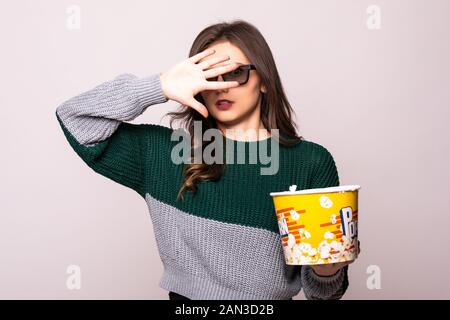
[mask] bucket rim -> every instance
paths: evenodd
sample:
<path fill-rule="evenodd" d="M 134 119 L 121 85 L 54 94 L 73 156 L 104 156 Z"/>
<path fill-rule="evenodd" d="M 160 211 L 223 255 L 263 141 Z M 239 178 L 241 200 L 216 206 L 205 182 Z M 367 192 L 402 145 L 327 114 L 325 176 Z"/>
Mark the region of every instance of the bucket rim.
<path fill-rule="evenodd" d="M 326 193 L 345 192 L 354 191 L 358 191 L 361 187 L 358 185 L 346 185 L 342 186 L 338 186 L 322 188 L 307 189 L 296 191 L 271 192 L 269 196 L 285 196 L 303 194 L 309 194 Z"/>

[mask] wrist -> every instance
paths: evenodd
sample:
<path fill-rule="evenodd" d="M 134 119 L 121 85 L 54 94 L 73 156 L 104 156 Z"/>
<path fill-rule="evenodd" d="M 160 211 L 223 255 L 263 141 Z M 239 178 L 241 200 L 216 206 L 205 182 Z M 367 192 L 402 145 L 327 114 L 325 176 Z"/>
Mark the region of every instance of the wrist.
<path fill-rule="evenodd" d="M 139 106 L 143 111 L 149 106 L 154 104 L 165 103 L 168 99 L 164 94 L 162 90 L 160 80 L 160 76 L 156 73 L 145 77 L 135 78 L 131 80 L 131 86 L 133 90 Z"/>
<path fill-rule="evenodd" d="M 324 273 L 316 272 L 314 268 L 311 268 L 313 273 L 317 276 L 319 277 L 323 277 L 328 278 L 334 277 L 342 270 L 340 269 L 333 273 Z"/>
<path fill-rule="evenodd" d="M 165 82 L 164 73 L 161 72 L 159 75 L 159 79 L 161 87 L 162 92 L 166 99 L 169 100 L 169 98 L 166 92 L 165 86 Z"/>

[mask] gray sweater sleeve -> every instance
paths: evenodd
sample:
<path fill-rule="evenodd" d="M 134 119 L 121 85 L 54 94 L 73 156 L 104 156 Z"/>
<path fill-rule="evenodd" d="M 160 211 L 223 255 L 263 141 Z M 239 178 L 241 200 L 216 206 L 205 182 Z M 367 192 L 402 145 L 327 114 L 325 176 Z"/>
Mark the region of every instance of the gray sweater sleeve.
<path fill-rule="evenodd" d="M 349 285 L 348 278 L 348 265 L 342 268 L 334 275 L 330 277 L 324 277 L 316 275 L 310 266 L 305 265 L 301 267 L 301 277 L 302 285 L 305 296 L 308 300 L 337 300 L 342 298 L 346 291 Z"/>
<path fill-rule="evenodd" d="M 64 125 L 80 144 L 85 145 L 91 145 L 109 138 L 117 128 L 121 122 L 132 120 L 144 112 L 147 107 L 154 104 L 163 103 L 168 100 L 164 95 L 161 86 L 159 73 L 147 77 L 141 78 L 129 73 L 124 73 L 111 80 L 105 82 L 64 102 L 57 108 L 56 112 Z"/>
<path fill-rule="evenodd" d="M 159 154 L 165 143 L 169 140 L 171 129 L 155 124 L 133 124 L 125 122 L 134 119 L 145 111 L 146 107 L 168 101 L 162 90 L 160 80 L 160 74 L 154 74 L 147 77 L 139 78 L 132 74 L 124 73 L 111 80 L 104 82 L 89 90 L 73 97 L 59 105 L 56 110 L 56 117 L 70 145 L 88 166 L 98 173 L 134 190 L 144 197 L 148 180 L 149 163 L 159 162 Z"/>

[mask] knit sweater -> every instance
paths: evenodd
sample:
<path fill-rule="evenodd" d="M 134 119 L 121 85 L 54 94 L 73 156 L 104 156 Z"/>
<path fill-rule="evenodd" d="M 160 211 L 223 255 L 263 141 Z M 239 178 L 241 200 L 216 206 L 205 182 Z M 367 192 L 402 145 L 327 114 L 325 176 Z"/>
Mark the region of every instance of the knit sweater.
<path fill-rule="evenodd" d="M 183 164 L 175 164 L 171 159 L 171 150 L 179 142 L 170 140 L 173 129 L 155 124 L 133 124 L 126 122 L 134 119 L 145 111 L 148 107 L 168 101 L 162 90 L 159 72 L 142 78 L 129 73 L 124 73 L 72 98 L 57 106 L 56 117 L 69 144 L 82 160 L 97 173 L 135 191 L 146 201 L 153 227 L 159 254 L 165 270 L 158 286 L 164 289 L 178 293 L 192 299 L 243 299 L 268 300 L 289 299 L 298 294 L 302 288 L 307 299 L 340 299 L 348 287 L 347 266 L 331 277 L 317 276 L 309 266 L 297 266 L 287 265 L 284 260 L 281 237 L 279 231 L 274 207 L 270 192 L 286 191 L 290 185 L 297 184 L 297 190 L 339 185 L 339 177 L 333 157 L 325 147 L 305 139 L 290 147 L 279 144 L 279 168 L 276 174 L 262 176 L 260 169 L 268 166 L 259 162 L 226 164 L 226 170 L 218 181 L 203 181 L 197 184 L 198 190 L 195 194 L 190 190 L 184 193 L 184 201 L 177 200 L 177 195 L 183 180 Z M 243 144 L 247 153 L 252 144 L 261 144 L 274 138 L 270 137 L 265 141 L 230 141 L 236 145 Z"/>

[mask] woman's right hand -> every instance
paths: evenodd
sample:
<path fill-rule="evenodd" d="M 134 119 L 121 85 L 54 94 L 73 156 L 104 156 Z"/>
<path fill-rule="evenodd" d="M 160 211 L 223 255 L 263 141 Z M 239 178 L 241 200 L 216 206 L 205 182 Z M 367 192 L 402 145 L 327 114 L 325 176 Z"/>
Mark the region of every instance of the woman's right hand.
<path fill-rule="evenodd" d="M 239 82 L 235 81 L 207 81 L 206 79 L 234 70 L 238 65 L 238 63 L 231 63 L 221 67 L 209 68 L 216 64 L 229 59 L 229 56 L 222 56 L 213 58 L 197 63 L 201 59 L 214 53 L 215 49 L 207 49 L 175 65 L 165 72 L 160 75 L 161 85 L 163 91 L 166 98 L 176 101 L 183 105 L 190 107 L 196 110 L 206 118 L 208 117 L 208 111 L 206 107 L 194 98 L 199 92 L 207 90 L 218 90 L 231 88 L 239 86 Z"/>

